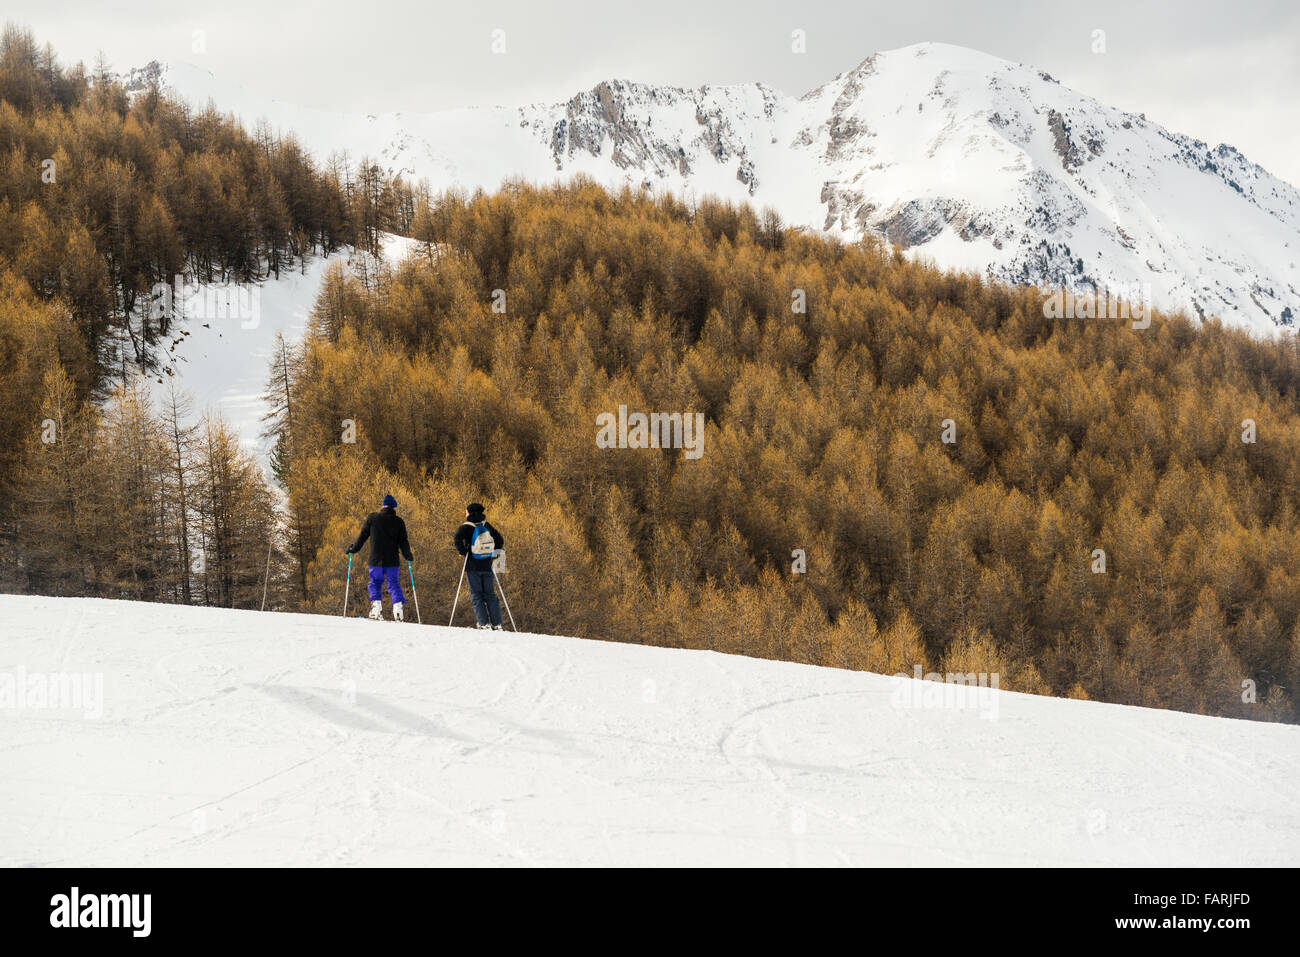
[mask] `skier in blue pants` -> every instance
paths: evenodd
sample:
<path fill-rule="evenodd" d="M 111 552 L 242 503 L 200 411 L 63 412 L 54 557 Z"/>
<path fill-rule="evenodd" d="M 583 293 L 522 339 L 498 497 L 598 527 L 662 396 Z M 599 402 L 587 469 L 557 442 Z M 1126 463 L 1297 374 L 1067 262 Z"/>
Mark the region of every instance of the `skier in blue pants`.
<path fill-rule="evenodd" d="M 493 560 L 501 556 L 504 548 L 504 535 L 486 520 L 484 507 L 477 502 L 467 505 L 466 520 L 457 530 L 454 537 L 454 544 L 459 554 L 466 556 L 465 575 L 469 585 L 470 595 L 479 628 L 502 630 L 501 610 L 495 587 L 495 578 L 492 566 Z"/>
<path fill-rule="evenodd" d="M 400 579 L 399 552 L 410 563 L 412 556 L 404 521 L 396 513 L 397 501 L 389 494 L 384 497 L 380 511 L 370 514 L 366 519 L 358 537 L 346 550 L 350 555 L 359 552 L 366 541 L 370 540 L 369 576 L 368 589 L 371 602 L 370 619 L 382 619 L 382 587 L 386 584 L 392 603 L 394 621 L 404 621 L 404 596 Z"/>

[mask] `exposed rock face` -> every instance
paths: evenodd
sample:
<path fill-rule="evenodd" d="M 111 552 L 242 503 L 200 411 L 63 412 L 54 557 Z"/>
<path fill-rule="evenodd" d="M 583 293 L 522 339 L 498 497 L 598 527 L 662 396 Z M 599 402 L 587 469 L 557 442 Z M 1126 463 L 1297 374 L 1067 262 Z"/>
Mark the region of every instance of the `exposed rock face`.
<path fill-rule="evenodd" d="M 725 106 L 708 89 L 688 90 L 655 87 L 615 80 L 603 82 L 566 102 L 562 116 L 553 124 L 549 145 L 558 171 L 572 164 L 579 152 L 595 158 L 605 155 L 619 169 L 646 173 L 644 181 L 652 183 L 673 173 L 688 178 L 702 161 L 733 167 L 734 177 L 752 196 L 759 185 L 754 163 L 749 157 L 746 135 L 733 126 Z M 655 121 L 661 113 L 678 114 L 688 109 L 695 119 L 693 129 L 663 128 Z M 765 110 L 770 117 L 777 98 L 765 92 Z"/>
<path fill-rule="evenodd" d="M 1057 154 L 1061 159 L 1062 165 L 1067 171 L 1078 168 L 1083 162 L 1082 156 L 1069 137 L 1069 132 L 1064 119 L 1060 113 L 1053 109 L 1048 111 L 1048 128 L 1053 138 L 1053 146 Z"/>
<path fill-rule="evenodd" d="M 122 78 L 125 88 L 129 93 L 142 91 L 147 88 L 153 83 L 161 82 L 165 69 L 156 59 L 142 67 L 132 70 Z"/>

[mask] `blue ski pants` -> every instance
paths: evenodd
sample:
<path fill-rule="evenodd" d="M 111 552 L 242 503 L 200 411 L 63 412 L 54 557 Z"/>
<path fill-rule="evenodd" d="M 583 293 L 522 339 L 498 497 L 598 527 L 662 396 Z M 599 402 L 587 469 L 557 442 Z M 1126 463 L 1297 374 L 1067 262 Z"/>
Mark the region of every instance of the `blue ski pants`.
<path fill-rule="evenodd" d="M 400 573 L 400 566 L 381 567 L 377 566 L 370 566 L 368 588 L 370 601 L 381 601 L 381 586 L 386 583 L 389 595 L 393 603 L 405 603 L 404 594 L 401 586 Z"/>

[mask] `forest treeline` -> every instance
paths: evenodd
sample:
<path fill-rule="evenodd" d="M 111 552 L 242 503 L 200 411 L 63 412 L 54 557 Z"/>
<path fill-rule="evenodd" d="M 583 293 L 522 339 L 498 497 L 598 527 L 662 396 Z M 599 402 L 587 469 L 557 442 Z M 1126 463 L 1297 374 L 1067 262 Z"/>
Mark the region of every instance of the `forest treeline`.
<path fill-rule="evenodd" d="M 30 30 L 8 23 L 0 34 L 0 415 L 0 587 L 63 594 L 92 594 L 232 604 L 249 576 L 220 518 L 222 505 L 202 500 L 200 481 L 217 499 L 256 502 L 261 559 L 253 562 L 260 583 L 274 525 L 266 516 L 273 490 L 261 470 L 240 457 L 236 438 L 220 421 L 188 419 L 166 433 L 167 412 L 149 406 L 138 380 L 143 373 L 160 374 L 159 355 L 168 337 L 180 335 L 186 318 L 156 290 L 177 282 L 252 284 L 349 245 L 376 252 L 382 232 L 410 230 L 418 193 L 365 159 L 355 164 L 335 156 L 321 169 L 292 136 L 259 126 L 251 133 L 212 106 L 198 111 L 162 92 L 155 78 L 130 91 L 103 64 L 63 67 L 51 47 L 39 45 Z M 195 472 L 197 498 L 185 499 L 177 485 L 176 470 Z M 195 555 L 179 560 L 196 543 Z"/>
<path fill-rule="evenodd" d="M 942 271 L 869 242 L 849 245 L 782 228 L 775 216 L 708 200 L 692 206 L 631 191 L 615 197 L 582 180 L 557 188 L 511 185 L 495 195 L 444 196 L 414 216 L 418 247 L 403 267 L 366 286 L 337 269 L 325 280 L 304 348 L 284 363 L 279 392 L 280 473 L 290 491 L 290 545 L 305 606 L 333 613 L 345 586 L 343 551 L 363 512 L 391 490 L 402 504 L 415 543 L 417 583 L 428 610 L 450 602 L 460 567 L 449 540 L 468 500 L 479 499 L 509 538 L 506 594 L 526 630 L 730 652 L 872 671 L 996 672 L 1011 689 L 1228 715 L 1295 720 L 1300 624 L 1300 356 L 1293 336 L 1266 343 L 1221 326 L 1159 316 L 1147 330 L 1119 321 L 1045 318 L 1042 293 Z M 618 409 L 706 414 L 703 454 L 695 461 L 675 449 L 601 448 L 597 418 Z"/>

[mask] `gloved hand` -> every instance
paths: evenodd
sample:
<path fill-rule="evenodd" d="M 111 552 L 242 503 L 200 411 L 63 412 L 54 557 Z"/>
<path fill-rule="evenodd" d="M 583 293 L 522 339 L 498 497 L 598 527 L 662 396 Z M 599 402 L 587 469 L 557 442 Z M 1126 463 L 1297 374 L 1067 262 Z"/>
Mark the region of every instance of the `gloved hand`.
<path fill-rule="evenodd" d="M 349 544 L 345 549 L 345 553 L 350 555 L 355 553 L 355 549 L 353 545 Z"/>
<path fill-rule="evenodd" d="M 500 558 L 505 554 L 503 549 L 495 549 L 492 553 L 491 558 L 496 559 Z"/>

